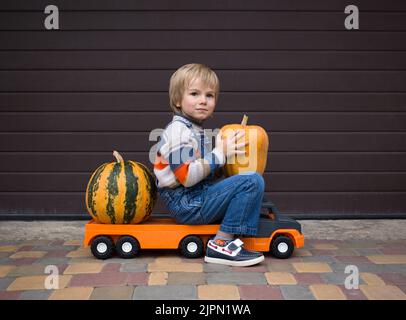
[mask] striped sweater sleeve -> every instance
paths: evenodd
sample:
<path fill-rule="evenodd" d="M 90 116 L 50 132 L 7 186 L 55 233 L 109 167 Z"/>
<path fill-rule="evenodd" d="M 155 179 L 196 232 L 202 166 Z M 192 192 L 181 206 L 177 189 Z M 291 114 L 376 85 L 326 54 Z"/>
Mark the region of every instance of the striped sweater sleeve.
<path fill-rule="evenodd" d="M 181 122 L 177 121 L 171 124 L 164 132 L 163 137 L 163 143 L 158 151 L 161 159 L 169 165 L 171 171 L 179 183 L 186 187 L 190 187 L 196 184 L 208 176 L 212 172 L 223 165 L 224 165 L 225 161 L 223 153 L 219 149 L 215 148 L 204 156 L 204 158 L 201 158 L 198 150 L 199 141 L 194 137 L 191 129 Z"/>

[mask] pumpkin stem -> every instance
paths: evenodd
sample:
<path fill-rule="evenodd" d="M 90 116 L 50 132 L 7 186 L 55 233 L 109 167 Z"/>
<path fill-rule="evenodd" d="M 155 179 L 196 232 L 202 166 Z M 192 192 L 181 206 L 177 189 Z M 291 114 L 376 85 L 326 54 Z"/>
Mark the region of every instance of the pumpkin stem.
<path fill-rule="evenodd" d="M 248 117 L 248 116 L 244 114 L 241 124 L 242 126 L 246 126 L 247 125 Z"/>
<path fill-rule="evenodd" d="M 116 151 L 114 149 L 113 154 L 114 158 L 115 157 L 117 162 L 122 163 L 124 162 L 124 160 L 120 154 Z"/>

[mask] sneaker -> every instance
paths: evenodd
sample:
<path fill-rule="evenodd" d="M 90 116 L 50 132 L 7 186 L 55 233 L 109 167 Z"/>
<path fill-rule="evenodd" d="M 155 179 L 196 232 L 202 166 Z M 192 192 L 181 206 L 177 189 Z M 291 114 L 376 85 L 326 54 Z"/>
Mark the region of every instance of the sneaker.
<path fill-rule="evenodd" d="M 232 266 L 239 266 L 241 267 L 254 265 L 263 261 L 264 257 L 262 253 L 253 251 L 249 251 L 243 248 L 243 243 L 240 239 L 236 239 L 232 241 L 225 241 L 221 245 L 213 240 L 209 240 L 206 250 L 205 262 L 212 263 L 227 265 Z"/>

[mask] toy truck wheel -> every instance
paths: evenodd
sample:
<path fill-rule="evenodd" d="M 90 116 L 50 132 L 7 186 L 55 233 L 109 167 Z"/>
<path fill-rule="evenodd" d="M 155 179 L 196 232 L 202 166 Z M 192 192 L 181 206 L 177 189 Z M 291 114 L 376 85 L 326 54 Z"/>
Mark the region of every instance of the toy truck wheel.
<path fill-rule="evenodd" d="M 294 250 L 294 245 L 292 241 L 289 237 L 280 235 L 282 236 L 277 236 L 272 242 L 271 244 L 270 253 L 274 256 L 280 259 L 285 259 L 289 258 L 292 254 Z"/>
<path fill-rule="evenodd" d="M 116 244 L 116 251 L 118 255 L 122 258 L 127 259 L 134 258 L 138 252 L 140 248 L 138 241 L 134 238 L 130 236 L 123 236 L 118 239 L 118 240 Z"/>
<path fill-rule="evenodd" d="M 114 245 L 113 241 L 110 237 L 106 236 L 99 236 L 94 239 L 93 240 L 91 244 L 91 251 L 94 256 L 99 259 L 105 260 L 111 257 L 114 251 Z"/>
<path fill-rule="evenodd" d="M 198 258 L 198 257 L 202 256 L 204 247 L 203 242 L 201 238 L 197 236 L 187 236 L 181 241 L 180 246 L 181 253 L 187 258 Z"/>

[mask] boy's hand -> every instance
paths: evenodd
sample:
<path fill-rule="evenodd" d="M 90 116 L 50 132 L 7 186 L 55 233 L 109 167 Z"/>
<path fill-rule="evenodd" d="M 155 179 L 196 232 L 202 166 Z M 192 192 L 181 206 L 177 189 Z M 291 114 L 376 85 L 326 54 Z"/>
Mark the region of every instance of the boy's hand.
<path fill-rule="evenodd" d="M 227 159 L 236 155 L 245 153 L 245 147 L 248 143 L 248 141 L 243 140 L 245 141 L 238 143 L 237 143 L 240 139 L 245 137 L 245 130 L 239 129 L 240 130 L 235 130 L 231 135 L 224 139 L 222 138 L 221 131 L 216 137 L 216 148 L 218 148 L 224 155 L 226 159 Z"/>

